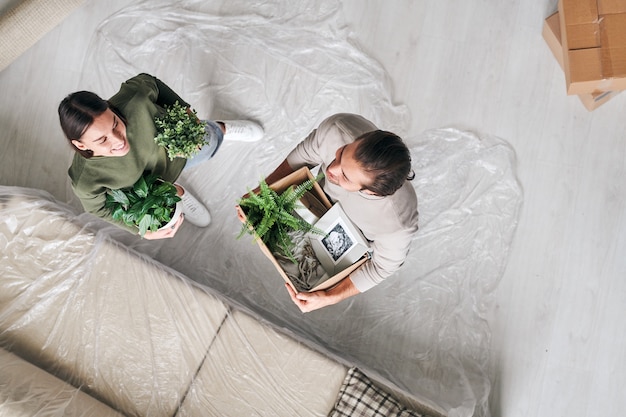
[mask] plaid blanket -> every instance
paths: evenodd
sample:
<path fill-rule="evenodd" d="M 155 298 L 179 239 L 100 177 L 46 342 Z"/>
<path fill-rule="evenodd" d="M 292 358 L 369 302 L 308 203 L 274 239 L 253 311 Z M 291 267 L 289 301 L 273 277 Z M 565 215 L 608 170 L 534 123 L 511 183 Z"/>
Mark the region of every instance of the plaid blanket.
<path fill-rule="evenodd" d="M 341 388 L 336 402 L 328 417 L 428 417 L 408 409 L 402 405 L 388 393 L 373 384 L 371 380 L 357 368 L 350 368 Z"/>

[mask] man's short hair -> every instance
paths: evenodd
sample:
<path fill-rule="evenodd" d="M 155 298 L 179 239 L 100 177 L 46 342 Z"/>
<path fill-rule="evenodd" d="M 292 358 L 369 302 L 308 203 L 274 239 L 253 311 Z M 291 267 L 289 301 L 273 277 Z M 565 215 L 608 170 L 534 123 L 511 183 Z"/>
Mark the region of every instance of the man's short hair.
<path fill-rule="evenodd" d="M 400 137 L 388 131 L 376 130 L 364 134 L 355 139 L 358 143 L 354 156 L 357 161 L 366 172 L 373 176 L 373 182 L 364 188 L 378 195 L 383 196 L 394 194 L 406 181 L 414 179 L 414 173 L 412 173 L 410 152 Z"/>

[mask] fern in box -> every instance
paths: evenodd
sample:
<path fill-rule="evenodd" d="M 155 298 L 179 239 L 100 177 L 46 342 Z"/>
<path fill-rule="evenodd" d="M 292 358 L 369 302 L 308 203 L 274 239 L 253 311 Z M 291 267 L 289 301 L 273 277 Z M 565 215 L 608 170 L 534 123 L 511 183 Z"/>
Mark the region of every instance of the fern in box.
<path fill-rule="evenodd" d="M 307 191 L 312 188 L 315 180 L 308 180 L 295 187 L 291 186 L 280 195 L 274 190 L 270 188 L 263 179 L 260 183 L 259 194 L 249 192 L 248 196 L 239 200 L 239 204 L 246 215 L 246 220 L 239 234 L 238 239 L 246 233 L 252 234 L 261 239 L 272 253 L 277 252 L 289 258 L 292 262 L 297 263 L 293 251 L 295 244 L 290 237 L 289 232 L 310 232 L 324 234 L 324 232 L 318 229 L 295 214 L 294 210 L 299 205 L 299 201 Z"/>

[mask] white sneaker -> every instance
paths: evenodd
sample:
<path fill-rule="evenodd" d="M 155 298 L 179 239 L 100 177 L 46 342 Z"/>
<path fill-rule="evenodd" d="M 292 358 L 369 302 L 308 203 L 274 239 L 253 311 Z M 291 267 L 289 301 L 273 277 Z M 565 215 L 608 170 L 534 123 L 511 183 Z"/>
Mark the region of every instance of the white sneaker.
<path fill-rule="evenodd" d="M 198 227 L 205 227 L 209 225 L 211 221 L 211 217 L 209 212 L 205 206 L 179 184 L 175 184 L 183 188 L 183 194 L 181 198 L 183 205 L 183 212 L 185 220 Z"/>
<path fill-rule="evenodd" d="M 254 122 L 246 120 L 225 120 L 220 122 L 224 124 L 225 128 L 224 140 L 240 141 L 245 142 L 252 142 L 260 140 L 264 134 L 263 128 L 258 124 Z"/>

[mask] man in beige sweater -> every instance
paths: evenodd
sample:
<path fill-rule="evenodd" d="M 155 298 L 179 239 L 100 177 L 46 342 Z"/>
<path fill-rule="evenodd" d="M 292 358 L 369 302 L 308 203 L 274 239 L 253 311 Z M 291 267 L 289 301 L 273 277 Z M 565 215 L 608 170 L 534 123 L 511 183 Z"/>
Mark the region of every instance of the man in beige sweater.
<path fill-rule="evenodd" d="M 372 123 L 359 115 L 342 113 L 333 115 L 325 120 L 299 144 L 293 149 L 279 167 L 265 179 L 270 184 L 304 166 L 311 168 L 319 165 L 326 177 L 319 183 L 332 202 L 339 202 L 347 215 L 369 241 L 372 249 L 372 258 L 334 287 L 326 290 L 307 293 L 295 293 L 290 286 L 286 285 L 293 301 L 304 313 L 337 303 L 356 294 L 369 290 L 399 269 L 406 259 L 412 239 L 418 228 L 417 196 L 410 182 L 413 177 L 409 150 L 399 137 L 392 133 L 380 130 Z"/>

